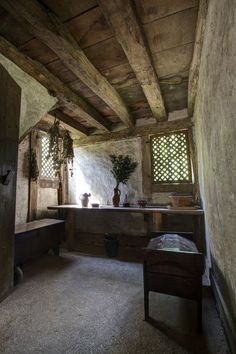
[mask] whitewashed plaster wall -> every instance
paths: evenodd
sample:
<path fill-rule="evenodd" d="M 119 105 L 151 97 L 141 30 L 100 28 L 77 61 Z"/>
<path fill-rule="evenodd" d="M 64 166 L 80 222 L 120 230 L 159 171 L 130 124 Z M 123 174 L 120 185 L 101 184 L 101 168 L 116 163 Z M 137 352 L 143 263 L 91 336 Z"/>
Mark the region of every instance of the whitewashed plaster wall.
<path fill-rule="evenodd" d="M 29 138 L 28 136 L 19 144 L 18 157 L 17 179 L 16 198 L 16 210 L 15 221 L 16 225 L 24 223 L 27 221 L 28 205 L 28 198 L 29 186 L 28 177 L 29 173 L 28 169 L 29 153 Z"/>
<path fill-rule="evenodd" d="M 235 178 L 236 174 L 236 80 L 235 74 L 236 62 L 236 8 L 234 0 L 227 0 L 215 1 L 211 0 L 209 6 L 201 63 L 197 97 L 194 118 L 198 156 L 199 178 L 201 194 L 205 210 L 206 223 L 213 260 L 213 268 L 217 283 L 224 301 L 224 305 L 235 331 L 236 315 L 236 188 Z"/>
<path fill-rule="evenodd" d="M 80 195 L 86 192 L 91 194 L 90 202 L 98 202 L 102 204 L 112 203 L 113 190 L 115 186 L 115 181 L 110 171 L 112 166 L 109 157 L 110 154 L 115 154 L 130 155 L 138 164 L 137 168 L 126 185 L 120 185 L 119 187 L 121 191 L 121 201 L 122 203 L 126 193 L 130 202 L 135 203 L 138 199 L 143 198 L 142 183 L 142 160 L 141 143 L 139 138 L 135 138 L 133 139 L 103 143 L 82 147 L 75 148 L 74 173 L 73 177 L 69 177 L 69 185 L 68 202 L 74 204 L 72 203 L 80 204 Z"/>
<path fill-rule="evenodd" d="M 16 225 L 21 224 L 27 222 L 28 207 L 29 187 L 29 134 L 19 143 L 18 158 L 17 180 L 16 197 L 16 206 L 15 221 Z M 47 206 L 52 205 L 58 205 L 57 193 L 57 189 L 49 188 L 42 188 L 38 185 L 37 207 L 37 211 L 36 216 L 38 219 L 46 217 L 56 217 L 56 213 L 52 211 L 47 211 Z"/>
<path fill-rule="evenodd" d="M 40 120 L 54 105 L 57 101 L 56 98 L 49 95 L 47 89 L 45 88 L 39 83 L 29 75 L 22 70 L 16 65 L 1 54 L 0 55 L 0 62 L 7 70 L 21 88 L 22 90 L 21 108 L 19 138 L 23 137 L 32 127 L 36 125 Z"/>
<path fill-rule="evenodd" d="M 47 90 L 39 83 L 29 75 L 23 71 L 16 65 L 5 57 L 0 54 L 0 62 L 6 69 L 22 89 L 21 104 L 20 125 L 19 138 L 26 137 L 19 145 L 18 158 L 17 186 L 16 203 L 16 224 L 24 223 L 27 219 L 28 207 L 28 194 L 29 190 L 28 181 L 28 167 L 29 145 L 29 139 L 26 135 L 35 124 L 39 122 L 42 117 L 52 108 L 57 101 L 57 99 L 49 95 Z M 42 188 L 38 188 L 38 206 L 37 217 L 39 218 L 48 215 L 47 206 L 57 204 L 57 190 L 53 189 L 49 189 L 43 190 Z"/>

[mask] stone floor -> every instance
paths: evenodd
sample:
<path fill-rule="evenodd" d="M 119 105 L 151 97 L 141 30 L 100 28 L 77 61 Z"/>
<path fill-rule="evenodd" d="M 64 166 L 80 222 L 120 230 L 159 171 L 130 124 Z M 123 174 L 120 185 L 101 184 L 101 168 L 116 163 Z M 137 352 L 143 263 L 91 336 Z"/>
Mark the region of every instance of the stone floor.
<path fill-rule="evenodd" d="M 74 253 L 64 253 L 59 257 L 47 255 L 27 264 L 24 268 L 24 281 L 17 287 L 11 295 L 0 304 L 0 353 L 18 354 L 43 353 L 47 354 L 68 353 L 84 354 L 91 353 L 124 354 L 153 353 L 207 353 L 222 354 L 229 353 L 223 330 L 221 326 L 209 288 L 204 290 L 203 315 L 204 334 L 200 336 L 195 331 L 195 302 L 161 294 L 151 293 L 150 300 L 150 314 L 155 320 L 151 323 L 143 322 L 143 303 L 142 270 L 141 264 L 127 262 L 99 257 L 84 256 Z"/>

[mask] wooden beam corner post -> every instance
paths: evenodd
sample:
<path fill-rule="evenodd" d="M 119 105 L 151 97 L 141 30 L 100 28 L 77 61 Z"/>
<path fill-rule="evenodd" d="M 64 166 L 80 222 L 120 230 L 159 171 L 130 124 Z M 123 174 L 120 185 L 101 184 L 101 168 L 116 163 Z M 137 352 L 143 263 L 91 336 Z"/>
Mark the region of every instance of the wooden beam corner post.
<path fill-rule="evenodd" d="M 29 147 L 29 185 L 28 206 L 28 211 L 27 222 L 32 221 L 36 219 L 37 215 L 37 208 L 38 188 L 38 180 L 37 178 L 33 178 L 32 173 L 32 164 L 35 163 L 36 165 L 36 170 L 37 168 L 39 159 L 38 138 L 38 131 L 33 129 L 30 133 L 29 140 L 30 138 Z"/>

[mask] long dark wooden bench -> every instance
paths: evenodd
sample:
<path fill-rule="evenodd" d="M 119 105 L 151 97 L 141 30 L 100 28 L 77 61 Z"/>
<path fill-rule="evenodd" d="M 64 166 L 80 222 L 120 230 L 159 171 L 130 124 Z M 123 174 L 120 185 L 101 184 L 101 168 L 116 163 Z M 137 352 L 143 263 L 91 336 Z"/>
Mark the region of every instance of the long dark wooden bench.
<path fill-rule="evenodd" d="M 52 249 L 55 255 L 59 255 L 59 249 L 60 243 L 64 236 L 65 228 L 65 224 L 64 220 L 52 219 L 42 219 L 15 226 L 15 267 L 20 266 L 30 259 L 31 259 Z"/>

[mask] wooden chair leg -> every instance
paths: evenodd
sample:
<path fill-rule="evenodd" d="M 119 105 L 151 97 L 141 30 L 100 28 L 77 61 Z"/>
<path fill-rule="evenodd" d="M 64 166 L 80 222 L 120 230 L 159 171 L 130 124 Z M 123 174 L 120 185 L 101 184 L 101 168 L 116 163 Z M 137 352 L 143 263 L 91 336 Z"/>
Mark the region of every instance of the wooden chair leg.
<path fill-rule="evenodd" d="M 59 245 L 53 248 L 54 255 L 59 256 L 60 252 L 60 248 Z"/>
<path fill-rule="evenodd" d="M 202 298 L 198 299 L 197 304 L 197 329 L 198 333 L 200 333 L 201 335 L 202 331 L 202 299 L 200 299 Z"/>
<path fill-rule="evenodd" d="M 149 292 L 148 290 L 144 290 L 144 308 L 145 320 L 146 322 L 149 318 Z"/>

